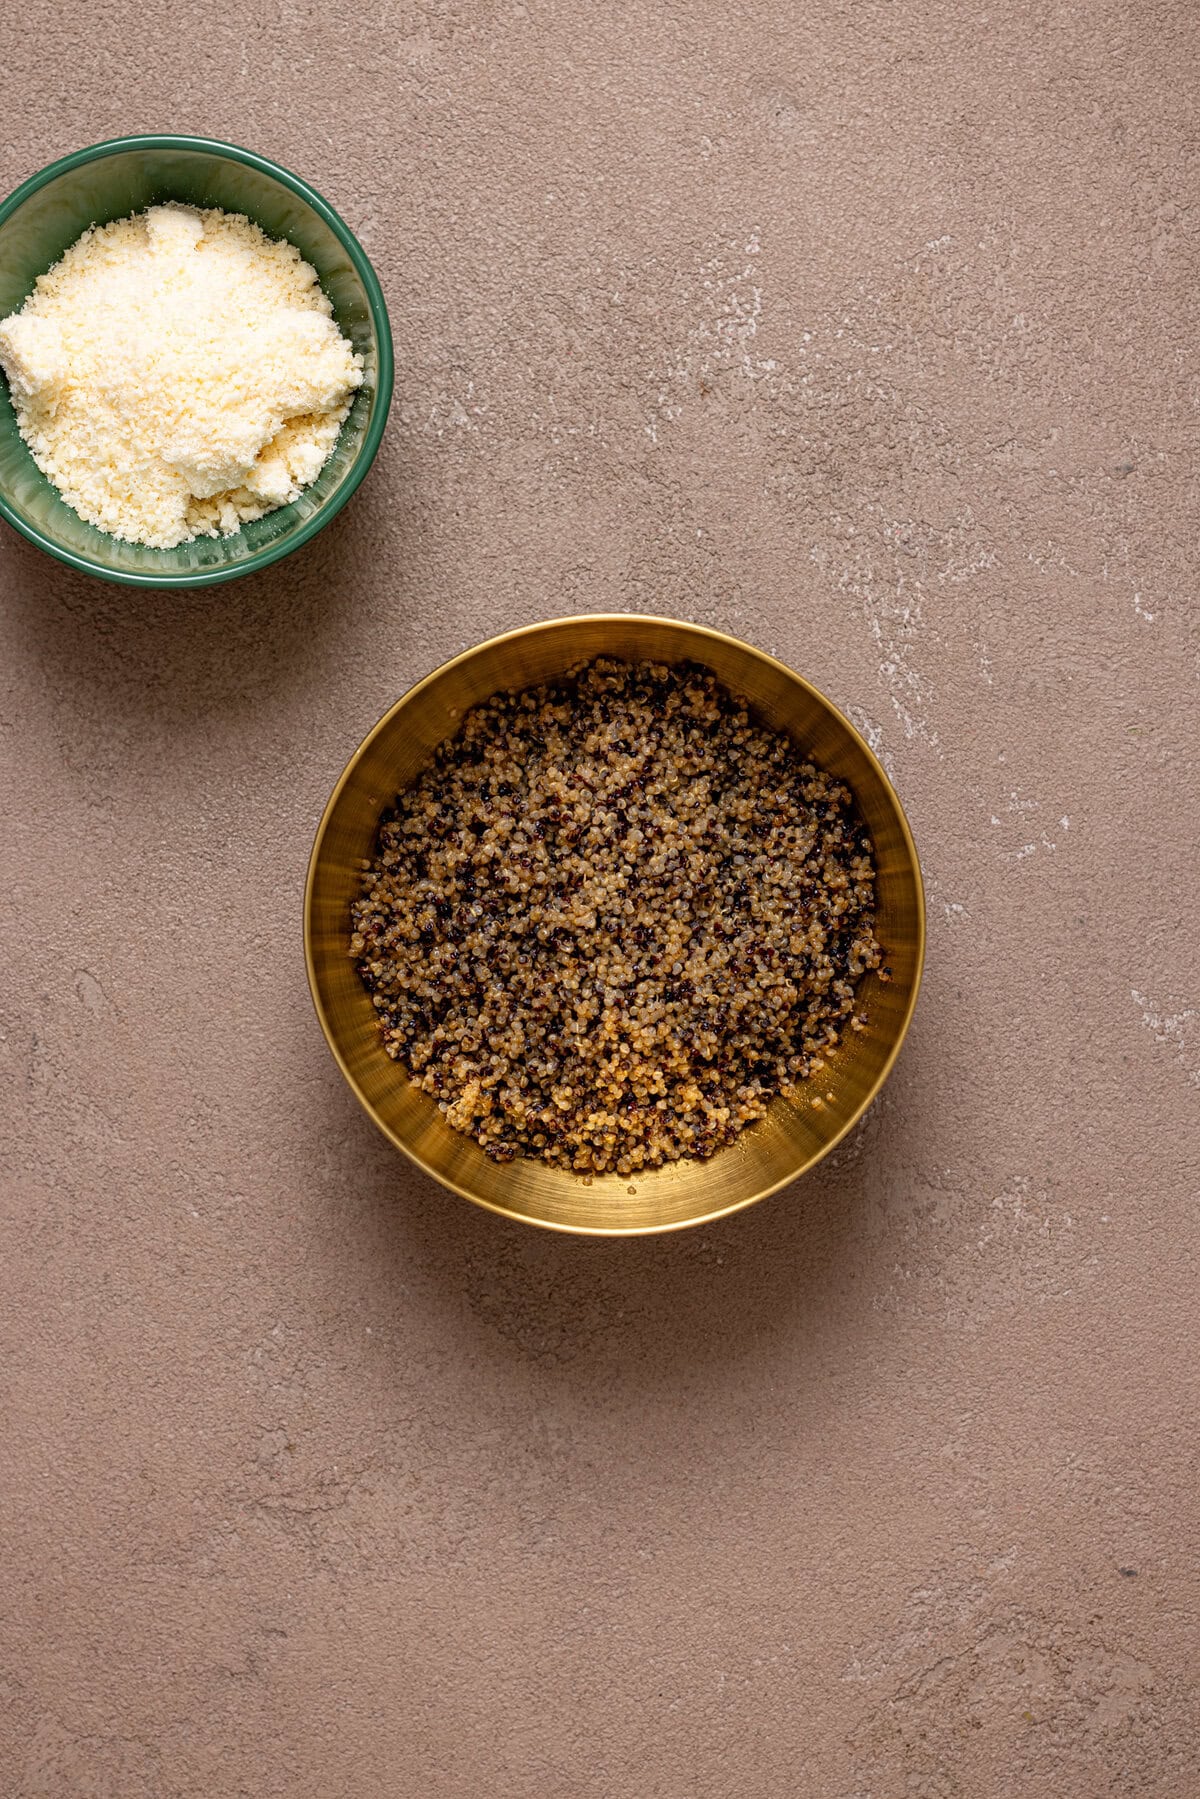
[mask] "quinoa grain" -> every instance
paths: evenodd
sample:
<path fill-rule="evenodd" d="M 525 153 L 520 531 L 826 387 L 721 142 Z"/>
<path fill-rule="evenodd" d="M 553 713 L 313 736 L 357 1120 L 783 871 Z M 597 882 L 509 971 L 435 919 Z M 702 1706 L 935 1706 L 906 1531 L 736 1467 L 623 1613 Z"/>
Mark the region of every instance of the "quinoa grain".
<path fill-rule="evenodd" d="M 599 659 L 541 687 L 498 694 L 472 710 L 381 822 L 374 858 L 364 868 L 348 946 L 377 1011 L 383 1046 L 446 1116 L 500 1162 L 527 1155 L 583 1173 L 630 1173 L 684 1157 L 708 1158 L 824 1062 L 845 1027 L 866 1028 L 855 994 L 862 975 L 884 960 L 875 936 L 873 848 L 846 786 L 805 760 L 787 737 L 767 730 L 706 669 Z"/>

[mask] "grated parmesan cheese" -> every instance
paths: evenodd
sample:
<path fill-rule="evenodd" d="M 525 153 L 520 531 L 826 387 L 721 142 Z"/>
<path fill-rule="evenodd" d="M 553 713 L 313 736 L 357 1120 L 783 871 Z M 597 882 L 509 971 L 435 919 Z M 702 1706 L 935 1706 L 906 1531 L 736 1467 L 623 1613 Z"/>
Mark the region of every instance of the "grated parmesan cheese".
<path fill-rule="evenodd" d="M 118 538 L 165 549 L 202 536 L 226 534 L 295 498 L 316 478 L 331 452 L 362 376 L 362 361 L 339 331 L 313 269 L 290 242 L 272 240 L 244 216 L 169 204 L 86 232 L 40 280 L 20 311 L 0 321 L 0 364 L 8 378 L 19 429 L 38 466 L 80 516 Z"/>

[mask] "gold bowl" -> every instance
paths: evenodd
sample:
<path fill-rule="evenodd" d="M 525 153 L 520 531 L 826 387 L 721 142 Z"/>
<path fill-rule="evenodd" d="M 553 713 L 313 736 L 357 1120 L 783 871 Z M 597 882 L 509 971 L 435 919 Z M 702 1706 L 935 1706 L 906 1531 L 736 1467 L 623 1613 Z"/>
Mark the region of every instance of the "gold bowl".
<path fill-rule="evenodd" d="M 493 638 L 447 663 L 413 687 L 374 727 L 343 772 L 321 819 L 310 859 L 305 898 L 305 955 L 316 1011 L 331 1051 L 360 1103 L 388 1137 L 420 1167 L 466 1199 L 512 1218 L 577 1234 L 618 1235 L 665 1231 L 710 1220 L 751 1204 L 807 1172 L 852 1128 L 881 1088 L 898 1054 L 916 1003 L 924 952 L 924 900 L 916 848 L 899 800 L 876 757 L 842 714 L 815 688 L 774 658 L 720 632 L 669 619 L 617 614 L 558 619 Z M 766 1115 L 708 1161 L 685 1160 L 630 1176 L 580 1176 L 529 1158 L 496 1164 L 472 1139 L 449 1128 L 431 1098 L 417 1090 L 382 1048 L 374 1008 L 348 952 L 350 903 L 359 890 L 362 860 L 371 855 L 380 815 L 473 706 L 500 690 L 539 684 L 600 653 L 624 659 L 701 663 L 749 703 L 764 724 L 789 734 L 807 756 L 848 783 L 873 840 L 877 873 L 877 931 L 892 978 L 886 983 L 869 973 L 860 992 L 870 1026 L 838 1047 L 821 1076 L 774 1100 Z"/>

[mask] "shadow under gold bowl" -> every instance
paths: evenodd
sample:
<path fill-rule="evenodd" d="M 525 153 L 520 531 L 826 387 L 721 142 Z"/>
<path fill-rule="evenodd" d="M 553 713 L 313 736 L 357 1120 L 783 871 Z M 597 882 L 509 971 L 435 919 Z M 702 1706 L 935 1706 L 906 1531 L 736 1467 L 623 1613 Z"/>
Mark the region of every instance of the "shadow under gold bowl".
<path fill-rule="evenodd" d="M 309 865 L 305 902 L 305 956 L 317 1014 L 333 1055 L 359 1101 L 388 1137 L 420 1167 L 463 1197 L 503 1215 L 567 1232 L 610 1236 L 664 1231 L 710 1220 L 749 1205 L 807 1172 L 849 1131 L 875 1097 L 894 1063 L 915 1007 L 924 954 L 924 901 L 916 849 L 900 803 L 878 760 L 844 716 L 816 689 L 774 658 L 722 633 L 686 623 L 633 615 L 596 615 L 547 622 L 494 638 L 452 660 L 413 687 L 376 725 L 344 770 L 320 821 Z M 790 735 L 805 754 L 849 784 L 873 840 L 877 873 L 877 931 L 892 979 L 868 975 L 859 994 L 870 1026 L 838 1047 L 821 1077 L 772 1102 L 768 1114 L 708 1161 L 685 1160 L 638 1174 L 582 1177 L 531 1159 L 493 1163 L 474 1140 L 449 1128 L 431 1098 L 417 1090 L 382 1048 L 373 1005 L 348 952 L 350 903 L 359 891 L 362 859 L 371 856 L 380 814 L 415 777 L 439 743 L 455 733 L 466 710 L 500 690 L 524 687 L 563 675 L 573 664 L 603 654 L 625 659 L 700 663 L 746 700 L 765 725 Z"/>

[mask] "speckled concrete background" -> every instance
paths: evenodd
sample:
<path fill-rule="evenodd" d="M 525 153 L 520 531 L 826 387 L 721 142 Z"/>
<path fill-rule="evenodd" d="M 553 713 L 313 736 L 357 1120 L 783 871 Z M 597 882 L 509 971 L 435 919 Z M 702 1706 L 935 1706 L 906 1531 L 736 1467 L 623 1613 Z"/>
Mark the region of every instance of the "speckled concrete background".
<path fill-rule="evenodd" d="M 1 188 L 73 146 L 134 129 L 187 128 L 244 141 L 313 178 L 358 228 L 384 279 L 398 340 L 398 396 L 379 465 L 353 504 L 310 549 L 263 579 L 178 599 L 93 586 L 0 535 L 5 1062 L 0 1787 L 18 1799 L 950 1799 L 1190 1799 L 1199 1792 L 1196 1204 L 1200 1059 L 1196 812 L 1197 19 L 1189 4 L 817 4 L 289 4 L 246 13 L 120 0 L 76 10 L 35 0 L 0 15 Z M 349 751 L 410 681 L 496 627 L 597 607 L 661 610 L 726 627 L 786 657 L 847 707 L 892 768 L 924 853 L 932 920 L 927 988 L 902 1064 L 863 1128 L 811 1181 L 721 1226 L 657 1242 L 589 1244 L 503 1226 L 412 1174 L 359 1113 L 323 1047 L 305 989 L 298 923 L 312 826 Z"/>

